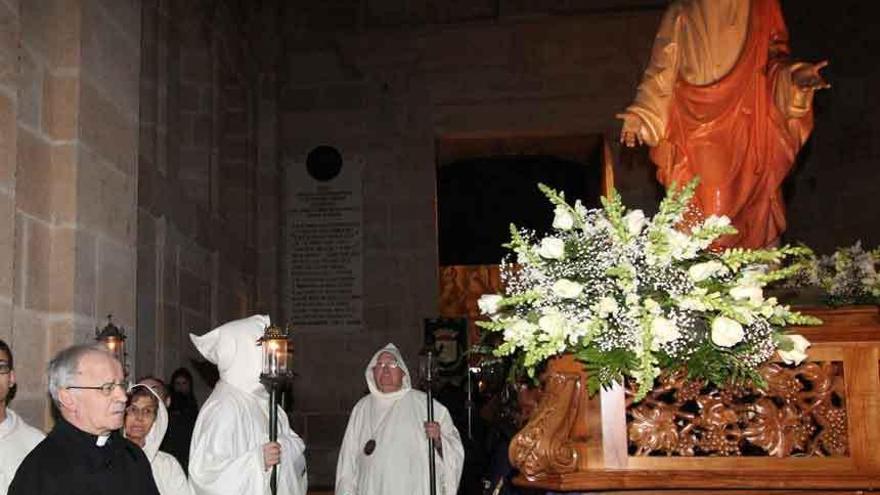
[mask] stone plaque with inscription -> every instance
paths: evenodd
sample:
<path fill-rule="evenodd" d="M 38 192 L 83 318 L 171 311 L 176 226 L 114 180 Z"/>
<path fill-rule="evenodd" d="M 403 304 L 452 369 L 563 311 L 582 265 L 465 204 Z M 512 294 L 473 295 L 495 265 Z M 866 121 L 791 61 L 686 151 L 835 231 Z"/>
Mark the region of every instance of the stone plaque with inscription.
<path fill-rule="evenodd" d="M 363 324 L 362 282 L 363 274 L 362 159 L 349 157 L 343 162 L 341 155 L 333 148 L 321 146 L 309 153 L 307 160 L 289 163 L 286 169 L 284 209 L 284 307 L 286 319 L 297 330 L 360 330 Z"/>

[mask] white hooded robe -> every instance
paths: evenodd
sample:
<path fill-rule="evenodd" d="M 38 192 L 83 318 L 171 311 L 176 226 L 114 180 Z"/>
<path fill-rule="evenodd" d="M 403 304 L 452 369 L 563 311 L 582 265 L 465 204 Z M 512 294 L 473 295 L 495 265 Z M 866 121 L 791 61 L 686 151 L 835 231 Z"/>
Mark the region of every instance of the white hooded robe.
<path fill-rule="evenodd" d="M 429 469 L 428 444 L 424 423 L 427 419 L 426 394 L 412 389 L 410 374 L 396 345 L 389 344 L 374 354 L 364 373 L 371 394 L 360 399 L 353 409 L 346 429 L 337 464 L 335 495 L 429 495 Z M 434 400 L 434 419 L 441 427 L 442 458 L 435 450 L 436 482 L 438 495 L 456 495 L 463 465 L 464 451 L 460 436 L 446 408 Z M 384 393 L 377 388 L 372 370 L 383 351 L 394 355 L 404 374 L 402 387 L 398 392 Z M 370 455 L 365 454 L 365 444 L 372 439 L 376 446 Z"/>
<path fill-rule="evenodd" d="M 197 349 L 207 359 L 218 366 L 220 379 L 200 411 L 194 428 L 190 450 L 189 474 L 195 495 L 269 495 L 271 470 L 264 470 L 263 447 L 269 440 L 269 417 L 268 394 L 259 380 L 261 369 L 261 350 L 256 343 L 270 323 L 268 316 L 257 315 L 227 323 L 202 336 L 190 336 Z M 306 495 L 307 479 L 303 441 L 290 427 L 286 413 L 278 406 L 278 441 L 281 445 L 281 462 L 277 465 L 278 479 L 278 495 Z"/>
<path fill-rule="evenodd" d="M 150 463 L 155 483 L 161 495 L 192 495 L 192 491 L 185 473 L 177 460 L 171 454 L 158 450 L 167 431 L 168 421 L 168 413 L 165 405 L 159 396 L 148 386 L 141 384 L 136 384 L 131 388 L 141 387 L 147 390 L 156 398 L 158 406 L 155 419 L 145 439 L 144 452 Z"/>
<path fill-rule="evenodd" d="M 7 407 L 6 412 L 6 418 L 0 425 L 0 495 L 5 495 L 18 467 L 30 451 L 45 438 L 45 434 L 24 422 L 15 412 Z"/>

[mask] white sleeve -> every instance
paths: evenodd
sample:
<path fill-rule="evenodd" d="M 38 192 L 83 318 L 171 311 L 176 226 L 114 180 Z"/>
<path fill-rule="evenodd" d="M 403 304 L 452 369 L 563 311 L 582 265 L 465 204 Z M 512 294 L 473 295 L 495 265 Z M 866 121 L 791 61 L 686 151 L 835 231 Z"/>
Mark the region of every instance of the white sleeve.
<path fill-rule="evenodd" d="M 278 441 L 281 445 L 281 461 L 278 467 L 278 476 L 279 494 L 298 495 L 306 495 L 308 482 L 305 454 L 305 445 L 302 439 L 288 426 L 288 418 L 280 406 L 278 410 L 279 430 L 279 436 Z"/>
<path fill-rule="evenodd" d="M 460 435 L 451 418 L 446 408 L 435 401 L 435 408 L 439 413 L 437 420 L 441 427 L 442 445 L 443 454 L 442 461 L 437 455 L 438 465 L 443 466 L 439 473 L 442 477 L 440 481 L 441 493 L 445 495 L 453 495 L 457 493 L 464 462 L 464 450 Z"/>

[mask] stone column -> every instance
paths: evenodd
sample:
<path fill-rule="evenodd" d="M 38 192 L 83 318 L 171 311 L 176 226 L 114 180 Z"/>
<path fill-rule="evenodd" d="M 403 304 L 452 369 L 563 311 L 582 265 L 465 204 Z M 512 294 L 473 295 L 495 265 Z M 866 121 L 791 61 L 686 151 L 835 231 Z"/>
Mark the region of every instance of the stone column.
<path fill-rule="evenodd" d="M 16 358 L 19 393 L 12 406 L 38 427 L 50 424 L 45 366 L 53 354 L 67 345 L 92 341 L 95 326 L 102 326 L 111 312 L 115 322 L 129 330 L 129 342 L 134 343 L 137 143 L 140 13 L 139 2 L 132 0 L 1 0 L 0 22 L 5 30 L 2 35 L 3 68 L 0 83 L 0 125 L 4 126 L 0 172 L 0 292 L 0 334 L 11 344 Z"/>

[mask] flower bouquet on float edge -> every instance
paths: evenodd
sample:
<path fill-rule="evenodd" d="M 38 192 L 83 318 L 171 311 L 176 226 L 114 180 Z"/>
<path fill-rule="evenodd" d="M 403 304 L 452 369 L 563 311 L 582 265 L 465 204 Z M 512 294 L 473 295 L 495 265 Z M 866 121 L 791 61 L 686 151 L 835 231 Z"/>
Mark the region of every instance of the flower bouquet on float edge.
<path fill-rule="evenodd" d="M 812 288 L 821 292 L 822 302 L 831 306 L 854 305 L 880 305 L 880 247 L 866 251 L 858 240 L 853 246 L 837 248 L 831 255 L 809 255 L 799 262 L 801 269 L 791 277 L 780 284 L 782 288 L 805 290 Z"/>
<path fill-rule="evenodd" d="M 736 232 L 728 218 L 715 216 L 693 221 L 689 205 L 697 184 L 693 181 L 682 188 L 672 187 L 653 218 L 646 218 L 641 210 L 627 210 L 616 191 L 602 200 L 603 208 L 587 209 L 578 201 L 568 205 L 562 192 L 538 185 L 555 208 L 552 232 L 545 236 L 511 225 L 510 256 L 501 264 L 502 294 L 484 294 L 478 301 L 481 313 L 489 318 L 476 324 L 488 331 L 500 333 L 501 343 L 492 351 L 496 357 L 510 356 L 516 369 L 534 378 L 537 369 L 551 357 L 570 352 L 586 367 L 590 394 L 629 377 L 637 382 L 636 402 L 645 396 L 662 370 L 686 370 L 688 377 L 722 386 L 737 384 L 765 385 L 758 369 L 777 354 L 787 364 L 800 364 L 810 343 L 803 336 L 784 333 L 785 326 L 819 324 L 819 319 L 799 313 L 763 294 L 764 285 L 784 279 L 802 268 L 797 262 L 780 269 L 783 259 L 809 255 L 807 247 L 785 247 L 758 250 L 732 249 L 717 251 L 710 248 L 717 237 Z"/>

